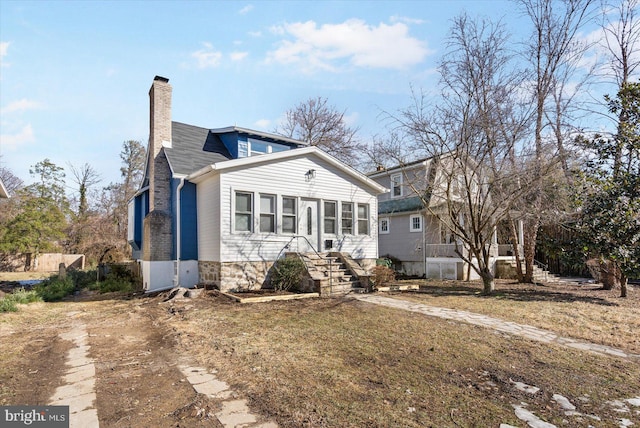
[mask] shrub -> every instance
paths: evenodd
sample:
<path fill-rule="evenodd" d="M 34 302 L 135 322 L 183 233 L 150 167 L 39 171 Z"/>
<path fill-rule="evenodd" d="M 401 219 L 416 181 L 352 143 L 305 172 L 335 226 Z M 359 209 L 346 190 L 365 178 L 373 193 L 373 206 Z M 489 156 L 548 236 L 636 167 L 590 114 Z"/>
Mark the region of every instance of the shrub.
<path fill-rule="evenodd" d="M 43 300 L 48 302 L 57 301 L 73 293 L 75 289 L 75 285 L 71 276 L 61 279 L 57 276 L 53 276 L 39 284 L 35 289 L 42 298 Z"/>
<path fill-rule="evenodd" d="M 39 302 L 43 300 L 36 290 L 30 290 L 28 291 L 23 288 L 20 288 L 13 291 L 13 293 L 4 298 L 9 298 L 16 303 L 21 304 L 26 304 L 34 302 Z"/>
<path fill-rule="evenodd" d="M 77 289 L 86 288 L 91 288 L 96 281 L 97 275 L 97 269 L 91 270 L 69 270 L 68 274 L 72 279 L 74 284 Z"/>
<path fill-rule="evenodd" d="M 123 292 L 128 293 L 133 291 L 133 285 L 130 279 L 121 277 L 117 275 L 108 274 L 104 281 L 98 283 L 100 293 L 115 292 Z"/>
<path fill-rule="evenodd" d="M 373 267 L 373 274 L 371 278 L 373 282 L 375 288 L 387 285 L 395 280 L 395 271 L 386 266 L 378 265 Z"/>
<path fill-rule="evenodd" d="M 0 300 L 0 313 L 5 312 L 14 312 L 18 310 L 18 308 L 15 301 L 8 296 L 5 297 L 1 299 Z"/>
<path fill-rule="evenodd" d="M 295 290 L 299 288 L 302 280 L 306 272 L 306 267 L 303 261 L 298 258 L 290 257 L 286 257 L 278 260 L 274 265 L 271 279 L 271 283 L 275 290 L 282 291 Z"/>

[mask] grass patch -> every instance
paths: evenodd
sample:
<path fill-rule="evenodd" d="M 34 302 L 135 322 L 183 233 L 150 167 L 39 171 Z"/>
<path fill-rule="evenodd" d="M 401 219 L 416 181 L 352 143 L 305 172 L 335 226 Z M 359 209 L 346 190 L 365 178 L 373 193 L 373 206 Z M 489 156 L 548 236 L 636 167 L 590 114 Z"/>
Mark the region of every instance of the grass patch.
<path fill-rule="evenodd" d="M 200 364 L 217 369 L 221 378 L 232 382 L 232 387 L 251 399 L 251 404 L 258 412 L 276 420 L 281 427 L 317 426 L 354 427 L 498 426 L 502 423 L 520 426 L 512 405 L 525 401 L 538 416 L 559 426 L 568 418 L 550 396 L 561 393 L 579 406 L 578 411 L 594 412 L 601 418 L 618 418 L 617 414 L 603 403 L 616 397 L 629 398 L 638 395 L 640 364 L 612 359 L 496 333 L 491 330 L 345 299 L 319 299 L 311 301 L 275 302 L 245 306 L 216 300 L 172 318 L 171 327 L 178 331 L 182 350 L 196 356 Z M 515 380 L 539 387 L 542 391 L 534 396 L 516 390 Z M 578 397 L 589 397 L 586 405 Z"/>
<path fill-rule="evenodd" d="M 483 286 L 478 282 L 430 281 L 399 281 L 395 284 L 419 283 L 421 287 L 418 291 L 398 292 L 389 293 L 388 296 L 446 308 L 465 310 L 549 330 L 560 335 L 620 348 L 640 355 L 640 317 L 637 312 L 640 301 L 640 289 L 631 289 L 628 298 L 618 298 L 619 290 L 605 291 L 597 285 L 553 285 L 535 286 L 531 284 L 518 284 L 511 281 L 497 281 L 495 295 L 486 297 L 480 294 Z"/>

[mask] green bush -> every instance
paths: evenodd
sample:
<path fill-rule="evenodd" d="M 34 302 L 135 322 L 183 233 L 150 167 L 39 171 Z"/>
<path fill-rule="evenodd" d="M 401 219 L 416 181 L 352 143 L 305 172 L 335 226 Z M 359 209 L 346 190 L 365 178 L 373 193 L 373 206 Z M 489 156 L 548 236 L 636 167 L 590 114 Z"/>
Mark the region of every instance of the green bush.
<path fill-rule="evenodd" d="M 34 302 L 39 302 L 43 300 L 36 290 L 30 290 L 28 291 L 23 288 L 20 288 L 13 291 L 13 293 L 4 298 L 9 298 L 20 304 L 26 304 Z"/>
<path fill-rule="evenodd" d="M 76 288 L 78 289 L 87 288 L 91 288 L 95 284 L 97 276 L 97 272 L 96 268 L 91 270 L 70 270 L 67 275 L 71 277 Z"/>
<path fill-rule="evenodd" d="M 6 296 L 0 300 L 0 312 L 13 312 L 18 310 L 17 304 L 27 304 L 33 302 L 42 301 L 42 299 L 38 293 L 34 290 L 27 291 L 23 288 L 14 290 L 11 294 L 5 295 Z"/>
<path fill-rule="evenodd" d="M 271 279 L 271 283 L 275 290 L 284 291 L 294 290 L 298 289 L 306 272 L 306 267 L 303 261 L 298 258 L 286 257 L 277 261 L 274 266 Z"/>
<path fill-rule="evenodd" d="M 57 276 L 53 276 L 39 284 L 35 289 L 45 302 L 58 301 L 71 294 L 75 291 L 75 285 L 71 276 L 61 279 Z"/>
<path fill-rule="evenodd" d="M 0 313 L 5 312 L 14 312 L 18 310 L 18 308 L 15 301 L 8 296 L 5 297 L 1 299 L 0 300 Z"/>
<path fill-rule="evenodd" d="M 115 292 L 123 292 L 128 293 L 133 291 L 133 285 L 130 279 L 121 277 L 122 276 L 109 274 L 104 281 L 99 282 L 98 287 L 100 293 Z"/>

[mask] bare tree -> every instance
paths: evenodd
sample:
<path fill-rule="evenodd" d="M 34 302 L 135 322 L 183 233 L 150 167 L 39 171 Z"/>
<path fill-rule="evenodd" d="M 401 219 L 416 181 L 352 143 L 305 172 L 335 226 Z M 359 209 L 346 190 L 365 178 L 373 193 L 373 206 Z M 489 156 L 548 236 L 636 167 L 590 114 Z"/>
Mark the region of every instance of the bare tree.
<path fill-rule="evenodd" d="M 0 166 L 0 177 L 8 193 L 11 195 L 16 194 L 14 193 L 24 185 L 23 181 L 18 177 L 9 169 L 5 167 Z M 0 161 L 2 157 L 0 154 Z"/>
<path fill-rule="evenodd" d="M 120 156 L 122 163 L 120 170 L 124 180 L 123 183 L 125 191 L 124 199 L 128 201 L 133 195 L 139 186 L 144 174 L 144 169 L 146 158 L 146 150 L 142 143 L 135 140 L 129 140 L 124 142 Z"/>
<path fill-rule="evenodd" d="M 601 25 L 605 35 L 604 42 L 608 55 L 607 62 L 614 76 L 619 91 L 629 84 L 631 77 L 636 71 L 640 65 L 640 22 L 638 16 L 640 0 L 620 0 L 616 2 L 604 2 L 603 7 L 603 17 Z M 613 161 L 613 171 L 615 179 L 623 168 L 622 161 L 624 148 L 622 140 L 616 139 L 618 143 L 615 147 L 615 155 Z M 622 135 L 622 129 L 629 121 L 626 109 L 620 109 L 617 118 L 617 135 Z"/>
<path fill-rule="evenodd" d="M 532 74 L 532 102 L 535 107 L 534 118 L 534 148 L 533 170 L 535 187 L 529 201 L 528 214 L 525 224 L 524 258 L 526 271 L 524 277 L 524 282 L 533 282 L 534 262 L 537 236 L 544 210 L 543 185 L 543 171 L 548 167 L 545 155 L 546 150 L 544 142 L 548 101 L 551 96 L 568 64 L 574 60 L 576 34 L 589 18 L 589 9 L 594 0 L 517 0 L 533 25 L 533 33 L 526 44 L 525 53 L 531 66 Z"/>
<path fill-rule="evenodd" d="M 465 14 L 454 19 L 446 54 L 440 65 L 442 92 L 437 104 L 429 104 L 424 93 L 412 97 L 413 104 L 393 117 L 396 126 L 385 154 L 390 156 L 401 147 L 400 153 L 425 154 L 434 159 L 433 168 L 426 182 L 408 183 L 422 199 L 423 206 L 456 238 L 456 253 L 472 267 L 483 280 L 483 293 L 490 294 L 495 289 L 491 263 L 493 238 L 497 225 L 506 218 L 514 204 L 529 185 L 526 181 L 530 175 L 522 175 L 514 160 L 519 158 L 518 150 L 529 118 L 526 105 L 520 102 L 518 94 L 523 75 L 513 68 L 512 56 L 508 49 L 508 37 L 503 26 L 486 20 L 472 21 Z M 404 158 L 395 159 L 402 164 Z"/>
<path fill-rule="evenodd" d="M 69 163 L 69 167 L 73 176 L 72 180 L 78 187 L 78 204 L 77 217 L 83 217 L 87 212 L 88 208 L 87 195 L 91 187 L 100 182 L 102 180 L 97 172 L 90 164 L 86 163 L 79 167 L 75 167 Z"/>
<path fill-rule="evenodd" d="M 337 110 L 334 106 L 330 106 L 327 99 L 322 97 L 315 97 L 300 103 L 285 113 L 285 121 L 274 132 L 281 135 L 306 142 L 312 146 L 317 146 L 345 163 L 355 168 L 359 166 L 365 146 L 356 139 L 357 128 L 352 128 L 347 125 L 345 118 L 346 110 L 342 111 Z"/>

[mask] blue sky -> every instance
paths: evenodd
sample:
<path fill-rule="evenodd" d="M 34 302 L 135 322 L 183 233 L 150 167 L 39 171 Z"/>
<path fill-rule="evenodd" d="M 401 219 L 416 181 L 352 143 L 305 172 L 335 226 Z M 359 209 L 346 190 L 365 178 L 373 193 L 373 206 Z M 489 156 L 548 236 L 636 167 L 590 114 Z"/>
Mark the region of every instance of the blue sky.
<path fill-rule="evenodd" d="M 464 10 L 472 16 L 504 17 L 511 32 L 523 27 L 514 3 L 505 0 L 479 1 L 306 1 L 302 2 L 170 1 L 69 1 L 65 2 L 0 0 L 0 162 L 29 184 L 29 167 L 47 157 L 60 166 L 90 164 L 101 174 L 103 186 L 119 180 L 120 152 L 124 140 L 139 140 L 146 144 L 148 137 L 148 91 L 155 74 L 169 78 L 173 89 L 173 120 L 210 128 L 234 125 L 272 132 L 287 109 L 311 97 L 324 96 L 339 110 L 346 110 L 350 125 L 360 128 L 359 137 L 365 141 L 384 131 L 380 119 L 381 111 L 394 111 L 409 104 L 410 86 L 429 90 L 437 84 L 436 68 L 451 19 Z"/>

